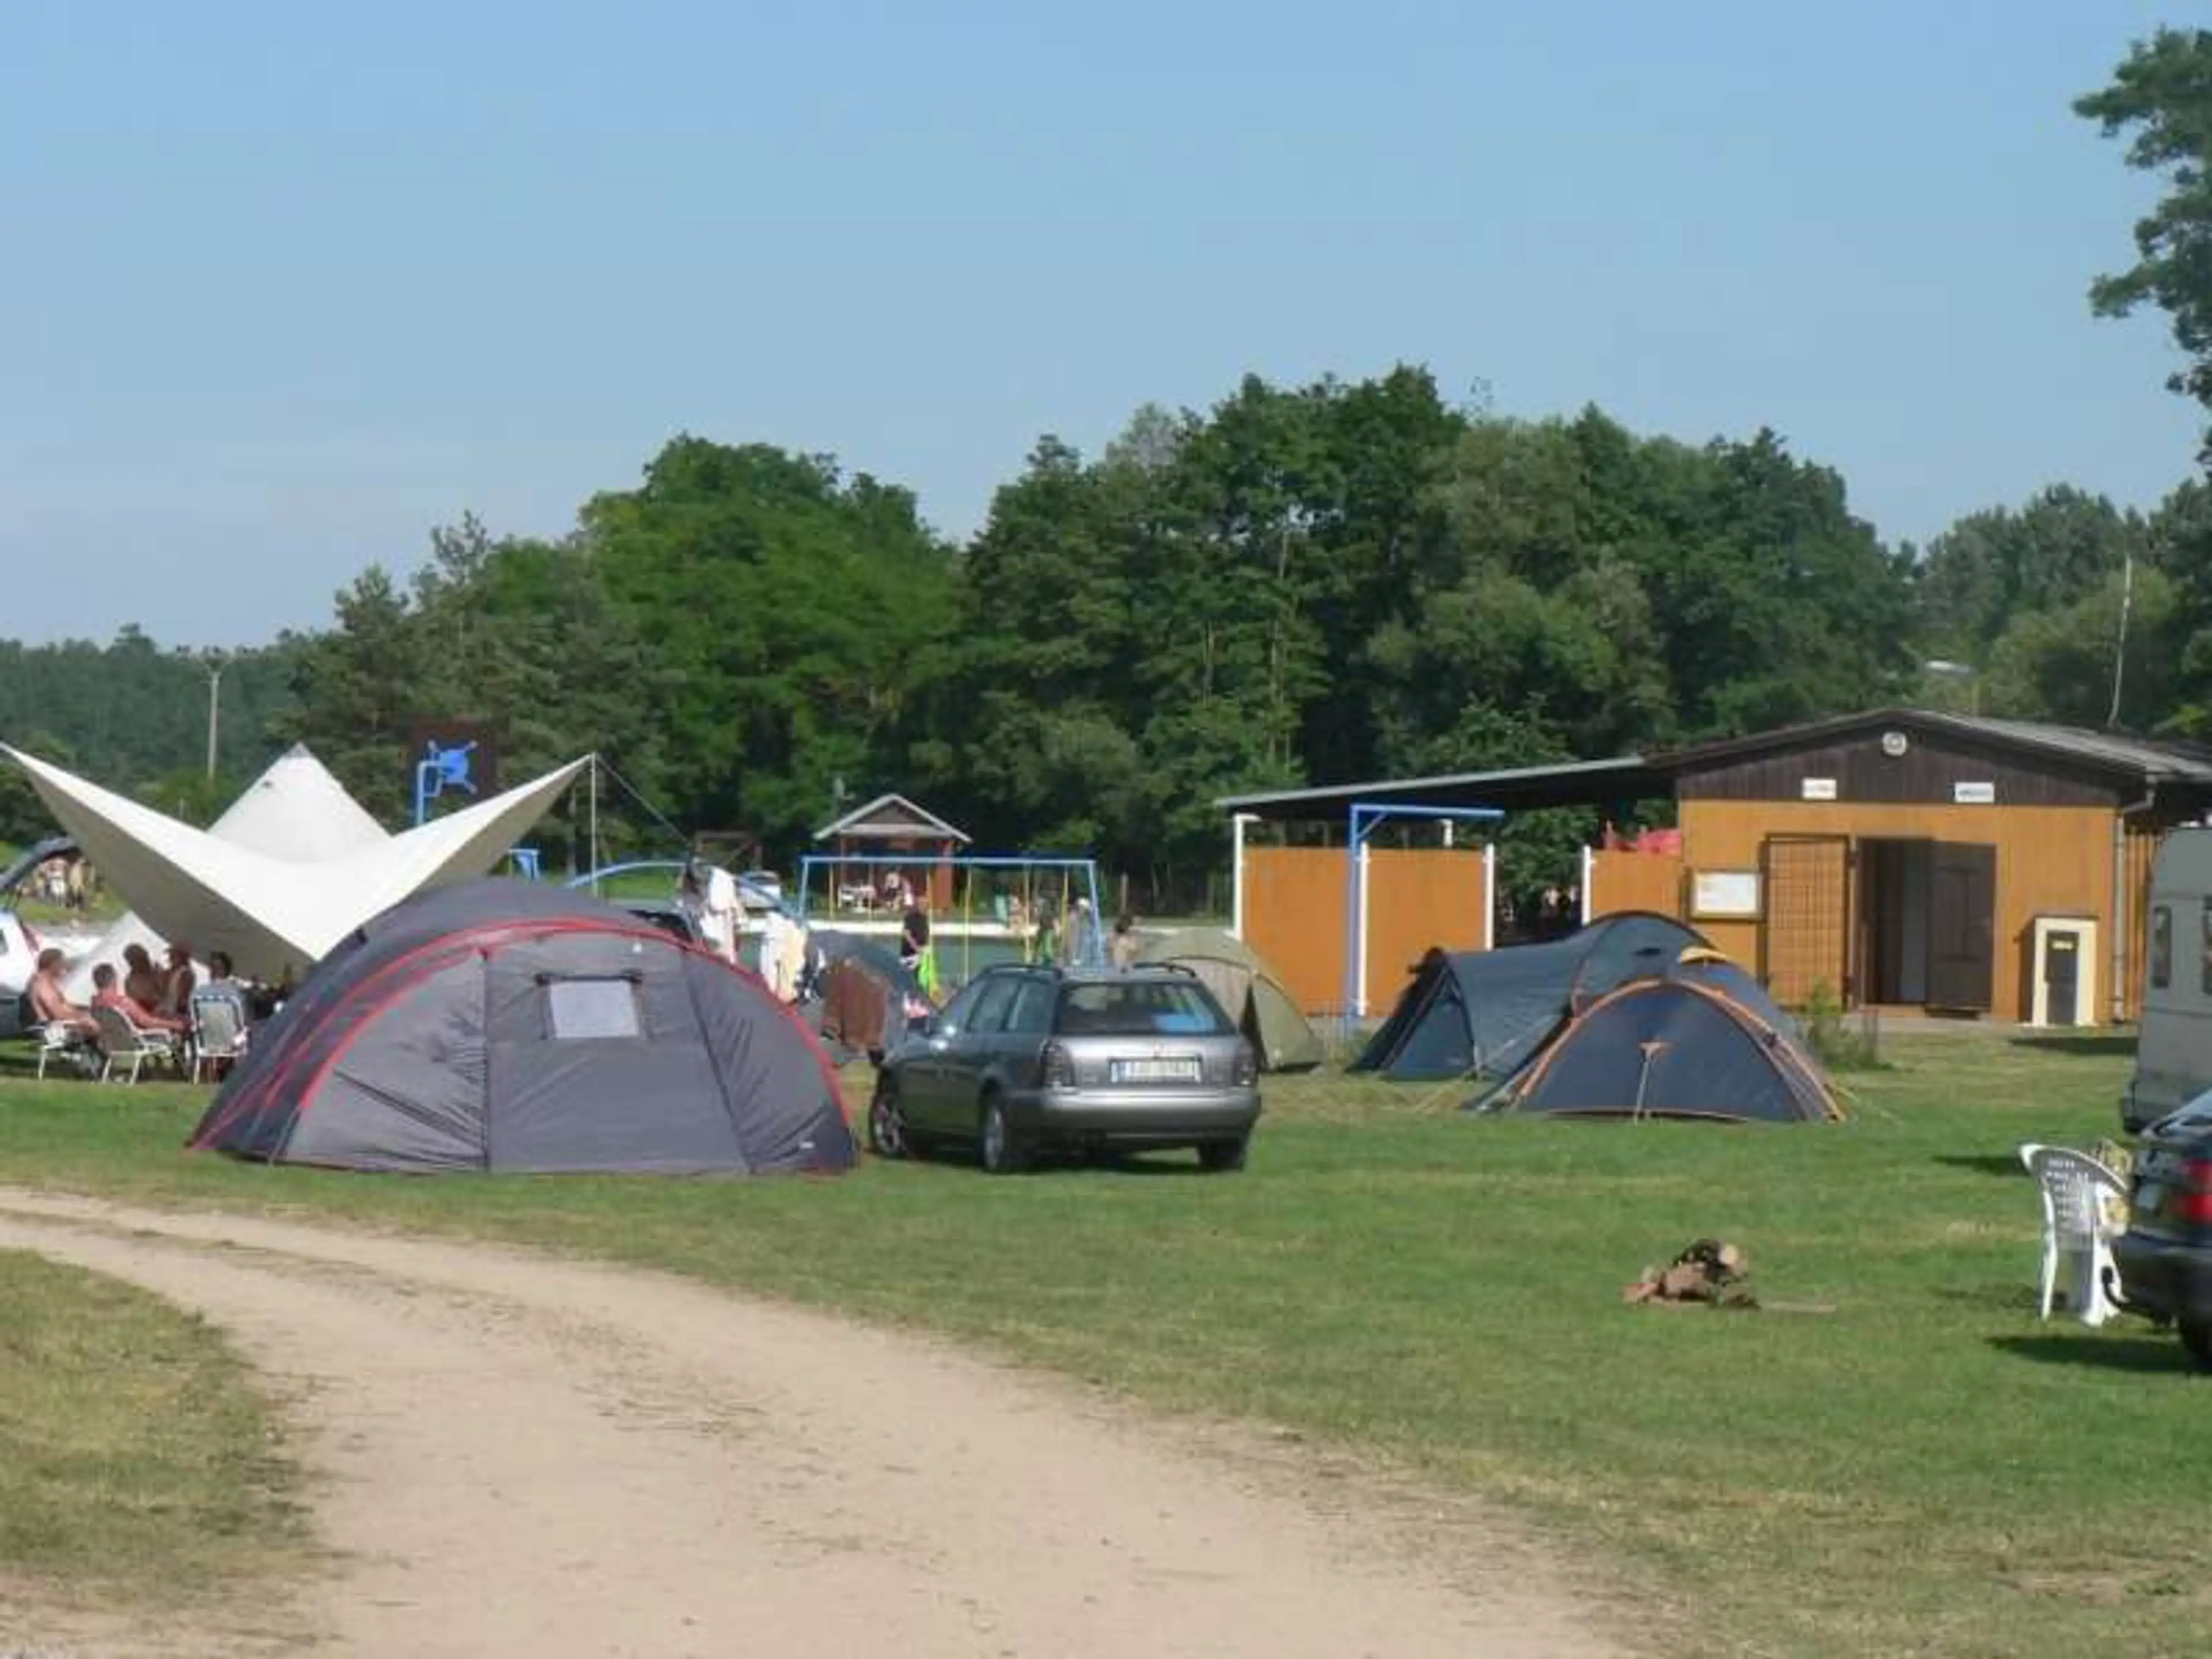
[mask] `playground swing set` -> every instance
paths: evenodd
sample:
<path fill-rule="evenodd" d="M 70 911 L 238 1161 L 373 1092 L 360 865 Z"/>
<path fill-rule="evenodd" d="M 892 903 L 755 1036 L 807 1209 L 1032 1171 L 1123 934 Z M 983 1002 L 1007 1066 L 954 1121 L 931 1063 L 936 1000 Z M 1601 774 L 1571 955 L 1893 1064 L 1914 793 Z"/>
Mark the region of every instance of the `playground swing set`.
<path fill-rule="evenodd" d="M 912 870 L 949 871 L 957 885 L 957 902 L 932 935 L 932 954 L 938 953 L 939 939 L 959 947 L 956 982 L 965 982 L 979 967 L 975 945 L 980 939 L 1000 938 L 1014 941 L 1024 961 L 1055 960 L 1074 966 L 1101 966 L 1105 950 L 1100 881 L 1095 860 L 1036 855 L 877 854 L 801 855 L 796 901 L 797 915 L 808 921 L 817 870 L 826 872 L 827 911 L 835 918 L 843 890 L 841 874 L 858 872 L 875 891 L 879 873 Z M 1065 954 L 1066 930 L 1079 898 L 1087 901 L 1092 923 L 1073 956 Z M 979 885 L 990 889 L 979 905 Z"/>
<path fill-rule="evenodd" d="M 957 917 L 948 914 L 933 931 L 932 952 L 936 963 L 945 962 L 937 942 L 958 945 L 957 982 L 963 982 L 983 965 L 975 947 L 978 939 L 1010 939 L 1024 961 L 1058 961 L 1072 966 L 1103 966 L 1106 944 L 1101 883 L 1095 859 L 1057 855 L 884 853 L 869 854 L 802 854 L 796 896 L 779 894 L 736 878 L 749 908 L 777 908 L 803 923 L 852 926 L 841 910 L 840 872 L 860 872 L 872 892 L 878 872 L 948 870 L 957 886 Z M 747 851 L 757 850 L 750 837 L 687 836 L 602 758 L 594 754 L 585 781 L 591 868 L 569 874 L 563 884 L 599 893 L 611 879 L 651 872 L 678 878 L 703 840 L 744 841 Z M 602 773 L 664 831 L 692 849 L 684 858 L 634 858 L 605 864 L 599 863 L 599 785 Z M 432 741 L 413 767 L 417 822 L 428 817 L 432 802 L 450 791 L 475 793 L 470 767 L 473 744 L 441 749 Z M 546 878 L 538 847 L 511 848 L 506 860 L 515 874 L 532 881 Z M 1091 921 L 1073 953 L 1066 948 L 1066 930 L 1080 899 L 1087 901 Z M 817 870 L 828 872 L 822 916 L 810 915 Z"/>

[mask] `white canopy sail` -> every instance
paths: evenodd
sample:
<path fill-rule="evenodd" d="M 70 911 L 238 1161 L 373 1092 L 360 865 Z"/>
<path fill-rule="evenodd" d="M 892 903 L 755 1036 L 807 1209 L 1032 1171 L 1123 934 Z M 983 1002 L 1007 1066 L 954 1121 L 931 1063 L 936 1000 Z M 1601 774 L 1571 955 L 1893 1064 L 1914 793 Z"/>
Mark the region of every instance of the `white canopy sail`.
<path fill-rule="evenodd" d="M 299 791 L 253 788 L 234 808 L 244 833 L 237 837 L 195 828 L 12 748 L 0 748 L 26 772 L 45 804 L 149 927 L 165 938 L 189 939 L 197 952 L 224 950 L 244 974 L 270 980 L 303 972 L 356 927 L 420 888 L 476 878 L 489 872 L 523 832 L 546 811 L 588 760 L 581 758 L 517 788 L 402 833 L 373 840 L 311 780 Z M 373 829 L 374 821 L 347 797 L 346 805 Z"/>
<path fill-rule="evenodd" d="M 256 779 L 208 830 L 210 836 L 295 863 L 338 858 L 389 839 L 388 834 L 303 744 L 295 744 Z M 158 961 L 167 946 L 165 938 L 134 911 L 122 916 L 88 949 L 78 955 L 64 981 L 64 992 L 80 1003 L 90 998 L 93 967 L 103 962 L 122 967 L 125 949 L 133 945 L 143 946 Z"/>

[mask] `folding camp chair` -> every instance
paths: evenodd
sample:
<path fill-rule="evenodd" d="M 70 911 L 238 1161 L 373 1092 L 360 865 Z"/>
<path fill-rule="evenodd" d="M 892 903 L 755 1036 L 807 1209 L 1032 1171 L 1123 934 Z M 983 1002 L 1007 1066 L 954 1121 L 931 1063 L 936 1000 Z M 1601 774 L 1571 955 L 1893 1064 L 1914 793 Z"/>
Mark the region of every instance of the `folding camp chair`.
<path fill-rule="evenodd" d="M 2118 1276 L 2110 1243 L 2126 1225 L 2127 1188 L 2118 1176 L 2093 1158 L 2071 1149 L 2027 1142 L 2018 1149 L 2023 1163 L 2039 1182 L 2045 1216 L 2040 1285 L 2040 1316 L 2048 1321 L 2053 1304 L 2062 1258 L 2071 1267 L 2065 1294 L 2069 1306 L 2083 1323 L 2094 1326 L 2105 1322 L 2118 1308 L 2113 1292 Z"/>
<path fill-rule="evenodd" d="M 177 1048 L 168 1032 L 137 1028 L 125 1013 L 115 1007 L 98 1005 L 91 1012 L 100 1031 L 96 1042 L 103 1060 L 99 1075 L 100 1081 L 111 1080 L 118 1066 L 128 1066 L 128 1073 L 122 1081 L 135 1083 L 146 1060 L 175 1061 Z"/>

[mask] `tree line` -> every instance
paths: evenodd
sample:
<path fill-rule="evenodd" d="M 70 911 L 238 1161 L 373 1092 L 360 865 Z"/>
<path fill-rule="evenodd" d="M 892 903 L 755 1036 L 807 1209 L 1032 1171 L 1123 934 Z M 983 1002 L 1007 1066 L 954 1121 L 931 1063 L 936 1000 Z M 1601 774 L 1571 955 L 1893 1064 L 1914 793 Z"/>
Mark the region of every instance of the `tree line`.
<path fill-rule="evenodd" d="M 387 821 L 405 815 L 412 733 L 423 720 L 472 717 L 497 729 L 511 777 L 596 750 L 665 816 L 690 830 L 748 830 L 787 860 L 842 805 L 892 788 L 917 797 L 991 848 L 1091 851 L 1173 903 L 1225 862 L 1223 793 L 1644 751 L 1898 700 L 2184 736 L 2212 732 L 2212 495 L 2193 477 L 2147 513 L 2063 484 L 1965 517 L 1922 548 L 1887 544 L 1850 510 L 1844 478 L 1768 429 L 1697 444 L 1630 430 L 1593 404 L 1571 417 L 1522 421 L 1445 397 L 1427 369 L 1403 363 L 1367 379 L 1285 386 L 1251 375 L 1205 410 L 1142 407 L 1096 455 L 1044 436 L 964 544 L 932 529 L 911 492 L 820 455 L 680 435 L 647 464 L 636 487 L 592 496 L 558 539 L 497 536 L 472 519 L 433 533 L 428 560 L 408 577 L 377 566 L 338 593 L 331 626 L 239 656 L 225 672 L 222 782 L 233 789 L 283 743 L 302 739 Z M 130 629 L 109 645 L 0 646 L 0 731 L 152 799 L 204 816 L 226 796 L 199 787 L 204 669 Z M 2099 308 L 2164 307 L 2190 366 L 2174 384 L 2212 407 L 2211 33 L 2168 30 L 2134 48 L 2110 87 L 2076 105 L 2171 187 L 2138 234 L 2138 266 L 2094 286 Z M 1589 819 L 1549 814 L 1508 829 L 1509 878 L 1522 886 L 1559 878 Z M 0 836 L 24 836 L 35 807 L 15 783 L 0 787 Z"/>

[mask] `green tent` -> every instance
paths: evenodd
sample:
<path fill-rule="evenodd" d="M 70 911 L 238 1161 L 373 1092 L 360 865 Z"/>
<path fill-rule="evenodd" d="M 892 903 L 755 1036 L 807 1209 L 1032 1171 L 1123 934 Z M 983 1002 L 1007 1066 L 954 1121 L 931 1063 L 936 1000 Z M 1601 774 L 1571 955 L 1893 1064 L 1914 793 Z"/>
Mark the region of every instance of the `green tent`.
<path fill-rule="evenodd" d="M 1262 1069 L 1273 1072 L 1310 1070 L 1322 1064 L 1324 1047 L 1272 969 L 1243 943 L 1219 928 L 1187 928 L 1152 938 L 1139 948 L 1135 960 L 1151 965 L 1173 964 L 1189 969 L 1205 983 L 1255 1045 Z"/>

